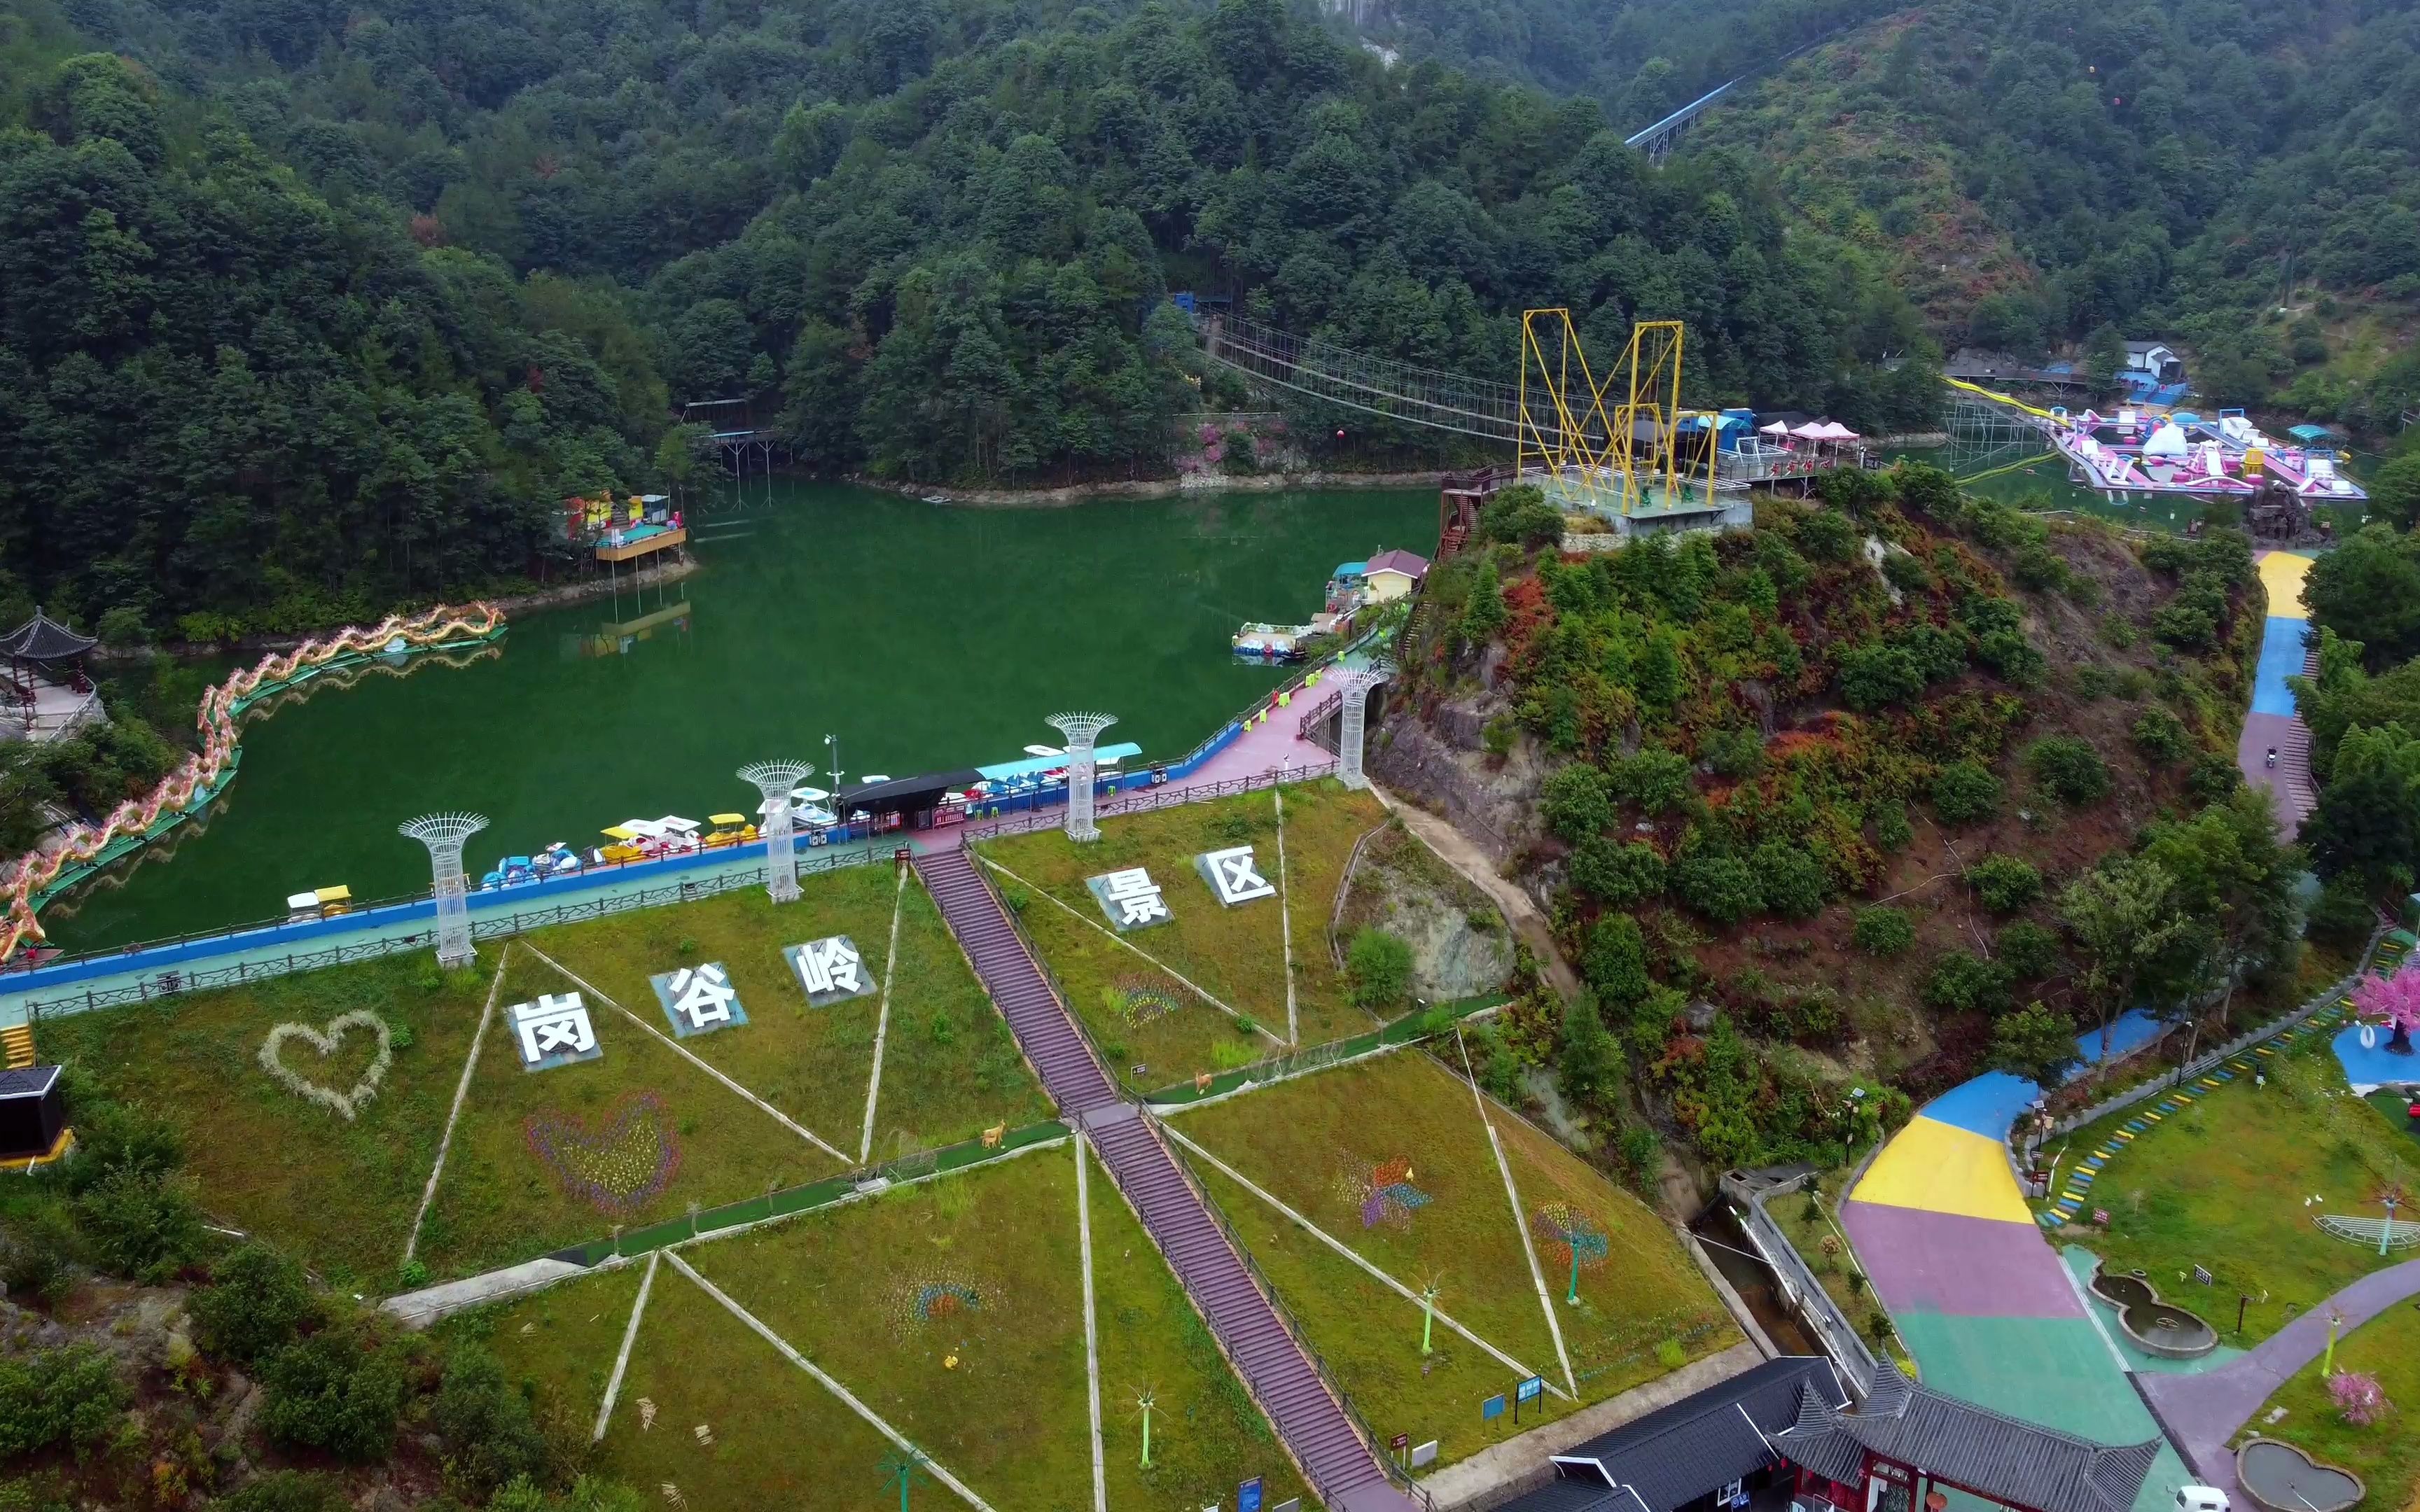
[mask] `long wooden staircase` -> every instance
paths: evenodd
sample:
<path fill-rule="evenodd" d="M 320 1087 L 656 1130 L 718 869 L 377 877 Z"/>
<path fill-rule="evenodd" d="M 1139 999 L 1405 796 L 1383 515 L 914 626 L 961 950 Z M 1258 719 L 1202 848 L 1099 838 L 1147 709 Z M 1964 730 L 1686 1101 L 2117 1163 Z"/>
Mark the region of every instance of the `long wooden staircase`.
<path fill-rule="evenodd" d="M 917 870 L 1064 1120 L 1085 1129 L 1109 1172 L 1320 1500 L 1333 1512 L 1415 1512 L 1420 1504 L 1390 1481 L 1373 1444 L 1360 1433 L 1340 1392 L 1283 1319 L 1244 1252 L 1140 1106 L 1124 1100 L 967 852 L 955 848 L 918 854 Z"/>

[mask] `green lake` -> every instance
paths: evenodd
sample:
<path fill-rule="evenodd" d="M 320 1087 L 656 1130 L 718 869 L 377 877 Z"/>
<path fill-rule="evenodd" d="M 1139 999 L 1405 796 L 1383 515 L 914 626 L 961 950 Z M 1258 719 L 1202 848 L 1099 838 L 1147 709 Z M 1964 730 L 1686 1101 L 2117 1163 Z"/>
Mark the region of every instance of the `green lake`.
<path fill-rule="evenodd" d="M 342 884 L 361 902 L 426 890 L 427 855 L 396 825 L 434 809 L 475 810 L 493 822 L 468 848 L 473 880 L 506 853 L 531 853 L 556 840 L 585 846 L 620 819 L 753 810 L 758 796 L 733 775 L 746 762 L 788 757 L 830 768 L 830 734 L 849 781 L 1018 759 L 1027 743 L 1059 743 L 1045 717 L 1078 707 L 1119 716 L 1106 741 L 1134 740 L 1149 759 L 1176 759 L 1287 674 L 1233 661 L 1228 640 L 1240 622 L 1308 620 L 1333 566 L 1388 546 L 1433 550 L 1437 507 L 1434 489 L 1209 494 L 1028 509 L 950 508 L 848 486 L 752 482 L 748 509 L 697 521 L 699 573 L 670 587 L 516 617 L 498 655 L 460 667 L 434 665 L 326 690 L 246 727 L 240 772 L 205 826 L 182 831 L 125 872 L 43 911 L 53 943 L 73 951 L 281 917 L 287 893 Z"/>

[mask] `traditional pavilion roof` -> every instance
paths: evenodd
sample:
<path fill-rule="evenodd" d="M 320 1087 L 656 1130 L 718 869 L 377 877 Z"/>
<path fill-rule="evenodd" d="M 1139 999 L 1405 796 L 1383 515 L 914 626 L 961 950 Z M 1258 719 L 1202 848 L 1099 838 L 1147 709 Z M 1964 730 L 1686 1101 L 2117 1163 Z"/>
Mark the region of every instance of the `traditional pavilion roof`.
<path fill-rule="evenodd" d="M 1795 1423 L 1774 1437 L 1774 1447 L 1793 1462 L 1840 1483 L 1855 1484 L 1863 1478 L 1864 1450 L 2015 1507 L 2040 1512 L 2129 1512 L 2160 1449 L 2161 1440 L 2113 1447 L 1991 1411 L 1911 1381 L 1885 1361 L 1867 1399 L 1845 1411 L 1818 1390 L 1803 1391 Z"/>
<path fill-rule="evenodd" d="M 1775 1436 L 1796 1421 L 1801 1395 L 1844 1404 L 1848 1396 L 1829 1360 L 1819 1356 L 1792 1356 L 1768 1360 L 1741 1374 L 1554 1455 L 1559 1474 L 1590 1480 L 1605 1476 L 1601 1491 L 1621 1489 L 1625 1497 L 1612 1504 L 1618 1512 L 1642 1505 L 1650 1512 L 1667 1512 L 1781 1460 Z M 1560 1512 L 1525 1499 L 1513 1504 L 1522 1512 Z"/>
<path fill-rule="evenodd" d="M 97 643 L 93 638 L 81 635 L 49 618 L 40 609 L 37 608 L 33 616 L 23 625 L 0 638 L 0 655 L 23 660 L 46 661 L 66 659 L 84 654 Z"/>

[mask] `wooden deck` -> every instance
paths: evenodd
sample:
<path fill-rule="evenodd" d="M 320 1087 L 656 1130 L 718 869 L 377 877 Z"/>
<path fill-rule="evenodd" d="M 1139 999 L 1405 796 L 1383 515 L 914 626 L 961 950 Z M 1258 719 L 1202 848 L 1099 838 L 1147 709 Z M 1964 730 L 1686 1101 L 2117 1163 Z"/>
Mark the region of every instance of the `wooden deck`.
<path fill-rule="evenodd" d="M 599 541 L 596 548 L 596 559 L 602 563 L 619 563 L 634 560 L 684 545 L 688 539 L 686 526 L 660 532 L 619 546 L 610 545 L 610 537 Z"/>

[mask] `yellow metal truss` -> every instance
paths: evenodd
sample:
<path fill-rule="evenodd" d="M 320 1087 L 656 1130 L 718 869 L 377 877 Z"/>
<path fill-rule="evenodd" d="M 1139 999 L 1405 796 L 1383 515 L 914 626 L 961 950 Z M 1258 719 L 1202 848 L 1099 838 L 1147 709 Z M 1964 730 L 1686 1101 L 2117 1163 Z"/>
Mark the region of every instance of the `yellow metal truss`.
<path fill-rule="evenodd" d="M 1682 466 L 1678 424 L 1692 413 L 1680 407 L 1684 330 L 1681 321 L 1637 321 L 1621 363 L 1601 382 L 1593 376 L 1568 308 L 1545 308 L 1524 312 L 1522 368 L 1517 391 L 1516 471 L 1542 472 L 1550 497 L 1615 504 L 1622 515 L 1679 503 L 1701 469 Z M 1702 472 L 1706 501 L 1712 502 L 1714 438 L 1709 432 Z"/>

